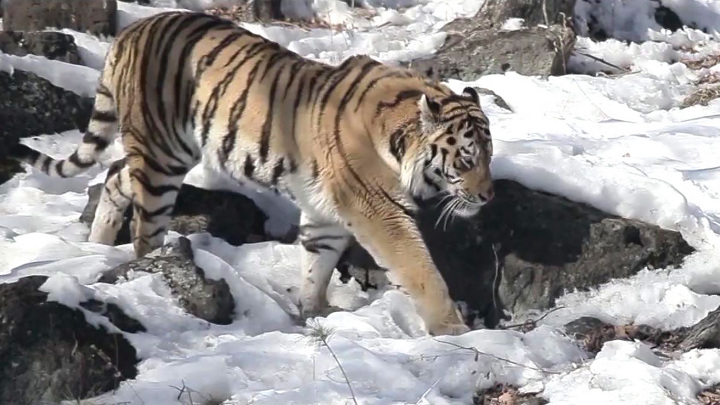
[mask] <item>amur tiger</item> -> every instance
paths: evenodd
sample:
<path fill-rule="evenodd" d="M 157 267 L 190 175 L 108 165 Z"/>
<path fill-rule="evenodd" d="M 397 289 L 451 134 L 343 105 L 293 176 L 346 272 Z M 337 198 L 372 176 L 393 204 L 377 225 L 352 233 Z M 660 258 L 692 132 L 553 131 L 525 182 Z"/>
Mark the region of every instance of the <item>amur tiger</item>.
<path fill-rule="evenodd" d="M 304 247 L 300 307 L 304 317 L 318 315 L 327 309 L 326 289 L 335 265 L 353 237 L 390 273 L 391 282 L 401 285 L 412 297 L 431 334 L 459 334 L 468 331 L 426 247 L 414 219 L 415 201 L 443 193 L 449 198 L 453 215 L 472 216 L 494 196 L 489 167 L 492 151 L 489 123 L 480 106 L 477 92 L 467 87 L 461 95 L 408 69 L 387 66 L 366 56 L 354 56 L 335 66 L 308 60 L 227 20 L 200 13 L 166 12 L 134 22 L 120 33 L 110 47 L 96 91 L 94 109 L 81 145 L 66 160 L 56 160 L 21 144 L 14 149 L 14 156 L 51 176 L 72 177 L 95 165 L 99 156 L 120 132 L 126 158 L 111 165 L 89 237 L 92 242 L 112 244 L 120 227 L 124 211 L 132 203 L 133 219 L 131 226 L 135 254 L 140 257 L 161 246 L 180 187 L 187 172 L 204 159 L 205 163 L 234 177 L 286 192 L 300 208 L 300 241 Z"/>

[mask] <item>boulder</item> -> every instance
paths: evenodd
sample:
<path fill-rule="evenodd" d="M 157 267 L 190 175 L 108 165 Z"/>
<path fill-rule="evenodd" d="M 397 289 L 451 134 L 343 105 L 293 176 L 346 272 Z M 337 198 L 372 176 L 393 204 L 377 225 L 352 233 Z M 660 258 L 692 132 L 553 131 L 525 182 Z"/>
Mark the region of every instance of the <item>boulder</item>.
<path fill-rule="evenodd" d="M 74 93 L 55 86 L 47 80 L 33 73 L 17 70 L 12 74 L 0 71 L 0 118 L 0 183 L 5 182 L 16 173 L 22 170 L 21 166 L 14 162 L 7 159 L 7 150 L 18 142 L 20 138 L 43 134 L 59 132 L 86 127 L 92 109 L 93 98 L 81 97 Z"/>
<path fill-rule="evenodd" d="M 266 240 L 264 226 L 267 216 L 248 198 L 240 194 L 227 191 L 213 190 L 205 190 L 183 183 L 174 208 L 172 221 L 168 229 L 184 235 L 201 232 L 207 232 L 233 245 L 240 245 L 248 241 L 259 241 Z M 80 217 L 80 221 L 90 226 L 94 218 L 97 205 L 103 185 L 95 185 L 88 188 L 88 203 Z M 129 223 L 132 217 L 132 209 L 129 208 L 115 244 L 130 243 Z"/>
<path fill-rule="evenodd" d="M 9 31 L 41 31 L 47 28 L 67 28 L 96 35 L 112 36 L 116 34 L 116 23 L 117 5 L 116 0 L 3 0 L 3 29 Z"/>
<path fill-rule="evenodd" d="M 47 302 L 47 293 L 37 290 L 48 278 L 41 276 L 30 276 L 10 284 L 0 284 L 0 366 L 0 403 L 24 405 L 47 403 L 58 403 L 62 400 L 79 400 L 97 395 L 117 388 L 122 380 L 135 378 L 137 372 L 135 366 L 138 361 L 135 350 L 123 335 L 109 332 L 104 326 L 96 327 L 88 324 L 82 311 L 64 306 L 56 302 Z M 113 311 L 118 314 L 118 307 Z M 131 319 L 123 314 L 124 319 Z"/>
<path fill-rule="evenodd" d="M 498 179 L 495 183 L 496 197 L 486 206 L 478 217 L 470 220 L 456 219 L 443 231 L 443 224 L 436 225 L 441 208 L 433 208 L 435 201 L 430 201 L 419 215 L 420 228 L 435 262 L 449 286 L 453 299 L 466 302 L 472 317 L 482 317 L 487 327 L 496 327 L 506 310 L 520 316 L 531 310 L 551 308 L 558 297 L 568 291 L 590 289 L 615 278 L 628 277 L 645 268 L 665 268 L 679 265 L 685 256 L 694 251 L 678 233 L 648 224 L 611 215 L 585 204 L 574 202 L 562 197 L 529 189 L 514 181 Z M 345 262 L 339 268 L 364 281 L 366 277 L 359 269 L 382 270 L 361 251 L 344 255 Z M 350 250 L 365 250 L 355 243 Z M 361 264 L 355 264 L 355 258 L 360 258 Z"/>
<path fill-rule="evenodd" d="M 575 0 L 564 0 L 548 1 L 544 10 L 542 0 L 488 0 L 475 17 L 455 20 L 443 28 L 448 35 L 445 42 L 431 57 L 414 60 L 409 65 L 414 69 L 430 77 L 449 78 L 472 82 L 485 74 L 501 74 L 508 71 L 512 71 L 525 75 L 539 75 L 544 76 L 565 74 L 567 61 L 574 47 L 576 37 L 570 21 Z M 507 19 L 512 17 L 525 19 L 526 28 L 515 30 L 503 30 L 503 25 Z M 545 22 L 546 16 L 551 25 L 536 25 Z"/>
<path fill-rule="evenodd" d="M 57 32 L 44 31 L 38 32 L 22 32 L 0 31 L 0 51 L 6 54 L 21 56 L 31 54 L 45 57 L 49 59 L 56 60 L 74 64 L 82 65 L 82 60 L 78 52 L 73 36 Z"/>
<path fill-rule="evenodd" d="M 126 278 L 128 272 L 160 273 L 178 301 L 179 305 L 192 315 L 212 323 L 221 324 L 231 324 L 236 303 L 224 278 L 219 280 L 206 279 L 203 270 L 194 263 L 191 243 L 187 238 L 181 237 L 176 244 L 169 244 L 143 257 L 121 265 L 103 274 L 99 282 L 114 283 L 122 277 Z"/>

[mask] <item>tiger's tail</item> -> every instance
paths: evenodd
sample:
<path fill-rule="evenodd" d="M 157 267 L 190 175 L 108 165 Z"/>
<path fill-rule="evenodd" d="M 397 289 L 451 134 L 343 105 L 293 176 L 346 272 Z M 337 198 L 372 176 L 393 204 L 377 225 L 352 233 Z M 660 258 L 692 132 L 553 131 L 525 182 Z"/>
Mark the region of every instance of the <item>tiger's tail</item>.
<path fill-rule="evenodd" d="M 99 157 L 109 145 L 117 133 L 118 123 L 114 98 L 111 91 L 102 84 L 98 84 L 93 110 L 88 126 L 81 143 L 73 153 L 68 158 L 59 160 L 19 143 L 12 147 L 8 154 L 10 158 L 26 163 L 52 177 L 74 177 L 84 172 L 97 163 Z"/>

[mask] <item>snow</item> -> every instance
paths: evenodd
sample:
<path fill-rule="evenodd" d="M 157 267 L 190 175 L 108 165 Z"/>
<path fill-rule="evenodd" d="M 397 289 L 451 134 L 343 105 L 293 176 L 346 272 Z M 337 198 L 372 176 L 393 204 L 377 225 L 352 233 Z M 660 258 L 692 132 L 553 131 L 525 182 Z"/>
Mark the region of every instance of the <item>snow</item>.
<path fill-rule="evenodd" d="M 535 189 L 556 193 L 618 215 L 677 230 L 698 250 L 677 269 L 646 269 L 627 279 L 612 281 L 589 291 L 569 292 L 556 301 L 562 308 L 546 316 L 535 330 L 525 334 L 508 330 L 475 330 L 460 337 L 430 337 L 408 296 L 392 289 L 363 292 L 356 283 L 342 284 L 335 273 L 329 291 L 329 302 L 346 310 L 316 320 L 321 327 L 333 330 L 325 345 L 313 337 L 315 326 L 296 325 L 300 246 L 268 242 L 235 247 L 207 234 L 190 235 L 196 261 L 210 279 L 226 279 L 239 309 L 231 325 L 214 325 L 191 316 L 181 310 L 161 276 L 137 272 L 115 285 L 96 283 L 102 273 L 132 258 L 132 246 L 103 246 L 87 242 L 88 228 L 77 221 L 87 201 L 86 187 L 103 181 L 108 164 L 123 153 L 117 140 L 101 159 L 103 164 L 74 179 L 50 179 L 31 169 L 0 186 L 0 284 L 33 274 L 50 276 L 42 288 L 50 299 L 74 307 L 87 298 L 113 303 L 147 327 L 147 333 L 125 334 L 141 358 L 137 379 L 123 382 L 118 390 L 93 399 L 94 403 L 171 404 L 216 400 L 228 404 L 351 404 L 350 392 L 333 353 L 347 374 L 360 404 L 470 404 L 473 391 L 502 383 L 513 384 L 525 392 L 538 392 L 553 404 L 645 404 L 696 403 L 695 396 L 703 387 L 720 382 L 720 350 L 697 349 L 671 359 L 660 356 L 642 342 L 608 341 L 593 360 L 560 327 L 581 316 L 592 316 L 613 324 L 645 324 L 666 329 L 693 325 L 720 304 L 720 101 L 684 109 L 678 107 L 701 77 L 720 71 L 719 66 L 693 70 L 681 62 L 720 53 L 720 34 L 689 29 L 671 33 L 661 30 L 651 17 L 649 1 L 601 1 L 599 22 L 616 39 L 598 43 L 580 36 L 577 49 L 624 69 L 622 76 L 570 75 L 545 79 L 509 73 L 482 77 L 474 82 L 446 81 L 456 92 L 469 84 L 487 88 L 501 96 L 513 111 L 501 108 L 489 95 L 480 100 L 491 122 L 495 153 L 492 169 L 495 178 L 513 179 Z M 445 40 L 440 28 L 454 19 L 477 13 L 481 0 L 358 1 L 368 12 L 364 17 L 341 1 L 284 2 L 284 6 L 299 16 L 311 10 L 328 23 L 345 27 L 330 30 L 251 24 L 242 25 L 307 57 L 335 64 L 352 55 L 364 53 L 391 64 L 430 54 Z M 15 57 L 0 53 L 0 71 L 29 70 L 76 94 L 91 96 L 110 42 L 70 30 L 61 30 L 74 36 L 87 68 L 33 56 Z M 253 189 L 199 166 L 188 175 L 186 183 L 205 188 L 233 190 L 248 195 L 270 216 L 265 229 L 275 236 L 285 235 L 297 222 L 297 208 L 271 192 Z M 709 0 L 666 0 L 679 14 L 704 26 L 720 27 L 720 4 Z M 83 135 L 76 130 L 24 139 L 26 144 L 57 157 L 69 155 Z M 118 21 L 121 27 L 165 9 L 119 2 Z M 579 54 L 570 59 L 570 70 L 592 74 L 609 67 Z M 210 1 L 156 1 L 155 7 L 198 9 Z M 588 3 L 579 0 L 576 11 L 581 22 L 589 19 Z M 82 309 L 89 322 L 111 327 L 105 318 Z M 508 19 L 502 29 L 522 29 L 522 20 Z M 171 232 L 168 243 L 179 236 Z"/>

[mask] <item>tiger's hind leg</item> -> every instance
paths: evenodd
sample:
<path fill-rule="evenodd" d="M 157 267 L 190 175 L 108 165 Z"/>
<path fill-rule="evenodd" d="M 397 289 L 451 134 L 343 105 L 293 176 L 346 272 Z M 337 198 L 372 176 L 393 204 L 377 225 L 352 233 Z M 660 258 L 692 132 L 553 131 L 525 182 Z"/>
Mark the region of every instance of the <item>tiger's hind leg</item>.
<path fill-rule="evenodd" d="M 300 232 L 299 239 L 304 249 L 301 259 L 302 273 L 302 280 L 300 288 L 300 297 L 301 313 L 303 317 L 311 317 L 325 314 L 329 308 L 327 298 L 327 289 L 333 272 L 342 254 L 350 243 L 351 236 L 344 228 L 338 225 L 314 220 L 303 212 L 300 221 Z"/>
<path fill-rule="evenodd" d="M 127 157 L 128 173 L 133 193 L 133 217 L 130 228 L 136 257 L 142 257 L 161 246 L 163 242 L 180 188 L 189 169 L 176 167 L 168 167 L 141 155 L 134 154 Z"/>
<path fill-rule="evenodd" d="M 114 162 L 110 167 L 96 210 L 89 237 L 89 241 L 109 245 L 113 245 L 123 222 L 124 215 L 132 200 L 132 192 L 128 167 L 125 165 L 125 158 Z"/>

